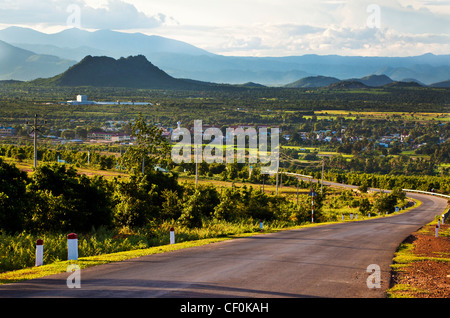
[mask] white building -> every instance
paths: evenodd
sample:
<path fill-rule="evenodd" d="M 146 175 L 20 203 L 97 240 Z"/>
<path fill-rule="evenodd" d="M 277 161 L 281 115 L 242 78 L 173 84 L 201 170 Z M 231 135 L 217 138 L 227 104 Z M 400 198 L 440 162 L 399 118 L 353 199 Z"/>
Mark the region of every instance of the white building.
<path fill-rule="evenodd" d="M 152 103 L 148 102 L 118 102 L 120 101 L 112 102 L 107 102 L 109 101 L 103 102 L 89 101 L 87 97 L 87 95 L 77 95 L 76 100 L 70 100 L 66 102 L 61 103 L 61 104 L 82 105 L 133 105 L 153 105 Z"/>
<path fill-rule="evenodd" d="M 79 102 L 84 103 L 88 101 L 87 96 L 85 95 L 77 95 L 77 102 Z"/>
<path fill-rule="evenodd" d="M 96 104 L 96 102 L 88 100 L 87 95 L 77 95 L 77 96 L 76 100 L 70 100 L 66 102 L 67 104 L 78 105 L 91 105 Z"/>

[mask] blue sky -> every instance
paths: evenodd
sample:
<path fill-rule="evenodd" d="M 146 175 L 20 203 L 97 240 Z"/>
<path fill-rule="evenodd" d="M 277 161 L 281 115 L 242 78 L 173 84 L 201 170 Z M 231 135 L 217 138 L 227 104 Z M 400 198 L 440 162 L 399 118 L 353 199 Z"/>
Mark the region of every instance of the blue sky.
<path fill-rule="evenodd" d="M 89 30 L 104 29 L 160 35 L 187 42 L 216 54 L 248 56 L 282 56 L 312 54 L 329 54 L 375 56 L 407 56 L 427 53 L 450 54 L 450 0 L 317 0 L 313 1 L 293 0 L 110 0 L 40 0 L 0 0 L 0 29 L 11 25 L 30 27 L 50 34 L 72 26 L 74 22 L 81 28 Z"/>

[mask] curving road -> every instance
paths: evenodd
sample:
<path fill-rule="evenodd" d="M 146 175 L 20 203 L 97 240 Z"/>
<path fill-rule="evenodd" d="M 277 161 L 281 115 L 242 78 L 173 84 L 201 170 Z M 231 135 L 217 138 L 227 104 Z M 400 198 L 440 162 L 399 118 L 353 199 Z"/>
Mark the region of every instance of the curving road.
<path fill-rule="evenodd" d="M 447 200 L 431 196 L 416 194 L 407 195 L 423 202 L 420 207 L 399 215 L 363 221 L 332 224 L 268 234 L 264 234 L 166 253 L 153 255 L 115 263 L 88 268 L 81 271 L 81 288 L 68 288 L 66 284 L 68 273 L 60 274 L 24 282 L 0 286 L 0 297 L 146 297 L 157 298 L 233 297 L 264 298 L 330 297 L 349 298 L 384 297 L 390 278 L 390 265 L 396 248 L 408 235 L 432 220 L 437 215 L 443 212 L 447 204 Z M 372 264 L 378 265 L 381 270 L 381 288 L 368 288 L 366 281 L 370 274 L 366 268 Z"/>

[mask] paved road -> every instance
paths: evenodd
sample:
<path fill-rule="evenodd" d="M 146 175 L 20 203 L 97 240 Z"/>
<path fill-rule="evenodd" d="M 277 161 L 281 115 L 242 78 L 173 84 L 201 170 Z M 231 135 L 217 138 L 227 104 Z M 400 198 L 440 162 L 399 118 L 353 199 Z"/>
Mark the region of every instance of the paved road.
<path fill-rule="evenodd" d="M 408 235 L 433 219 L 435 215 L 442 213 L 448 202 L 441 198 L 416 194 L 409 195 L 420 200 L 424 203 L 414 210 L 400 215 L 364 221 L 333 224 L 269 234 L 265 234 L 155 255 L 85 269 L 81 271 L 81 289 L 69 289 L 66 284 L 67 273 L 50 276 L 25 282 L 0 286 L 0 297 L 169 297 L 173 298 L 180 297 L 250 297 L 290 298 L 295 297 L 337 297 L 341 298 L 364 297 L 384 297 L 385 290 L 389 287 L 390 265 L 396 248 Z M 366 282 L 369 275 L 366 268 L 372 264 L 380 265 L 381 272 L 381 288 L 369 289 Z"/>

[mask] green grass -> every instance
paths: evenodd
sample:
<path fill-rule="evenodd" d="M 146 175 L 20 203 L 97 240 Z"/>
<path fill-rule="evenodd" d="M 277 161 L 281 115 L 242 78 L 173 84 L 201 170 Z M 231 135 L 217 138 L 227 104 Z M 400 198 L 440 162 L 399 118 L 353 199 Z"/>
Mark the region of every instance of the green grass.
<path fill-rule="evenodd" d="M 445 113 L 435 113 L 419 112 L 415 113 L 401 112 L 384 112 L 356 111 L 334 110 L 327 110 L 325 111 L 314 111 L 318 118 L 340 117 L 351 118 L 356 118 L 357 115 L 359 118 L 378 119 L 384 119 L 388 116 L 398 116 L 397 119 L 407 120 L 412 121 L 410 120 L 428 121 L 432 120 L 441 121 L 450 121 L 450 116 Z"/>
<path fill-rule="evenodd" d="M 42 277 L 65 272 L 69 264 L 77 264 L 81 269 L 93 266 L 122 261 L 129 259 L 160 253 L 168 252 L 190 247 L 203 245 L 226 240 L 231 238 L 212 238 L 210 239 L 206 239 L 186 242 L 169 245 L 152 247 L 143 249 L 137 249 L 109 254 L 105 254 L 86 257 L 81 257 L 76 261 L 56 261 L 50 264 L 44 265 L 37 267 L 28 267 L 23 269 L 1 273 L 0 274 L 0 284 L 5 284 Z"/>
<path fill-rule="evenodd" d="M 75 263 L 82 268 L 120 261 L 158 253 L 163 253 L 191 247 L 204 245 L 247 236 L 274 232 L 284 229 L 297 227 L 286 227 L 286 225 L 275 222 L 271 223 L 265 223 L 263 232 L 259 227 L 259 222 L 248 221 L 239 223 L 217 222 L 212 221 L 197 229 L 191 229 L 180 227 L 175 227 L 175 244 L 169 244 L 171 222 L 163 224 L 153 230 L 143 229 L 136 231 L 125 228 L 118 233 L 113 233 L 112 231 L 100 230 L 93 234 L 78 234 L 78 241 L 79 257 L 76 262 L 67 260 L 67 245 L 66 236 L 61 234 L 54 234 L 38 236 L 44 240 L 44 266 L 34 267 L 35 257 L 35 242 L 38 237 L 29 234 L 21 234 L 13 236 L 0 235 L 0 249 L 2 253 L 0 260 L 0 264 L 4 272 L 0 273 L 0 285 L 65 272 L 68 265 Z"/>

